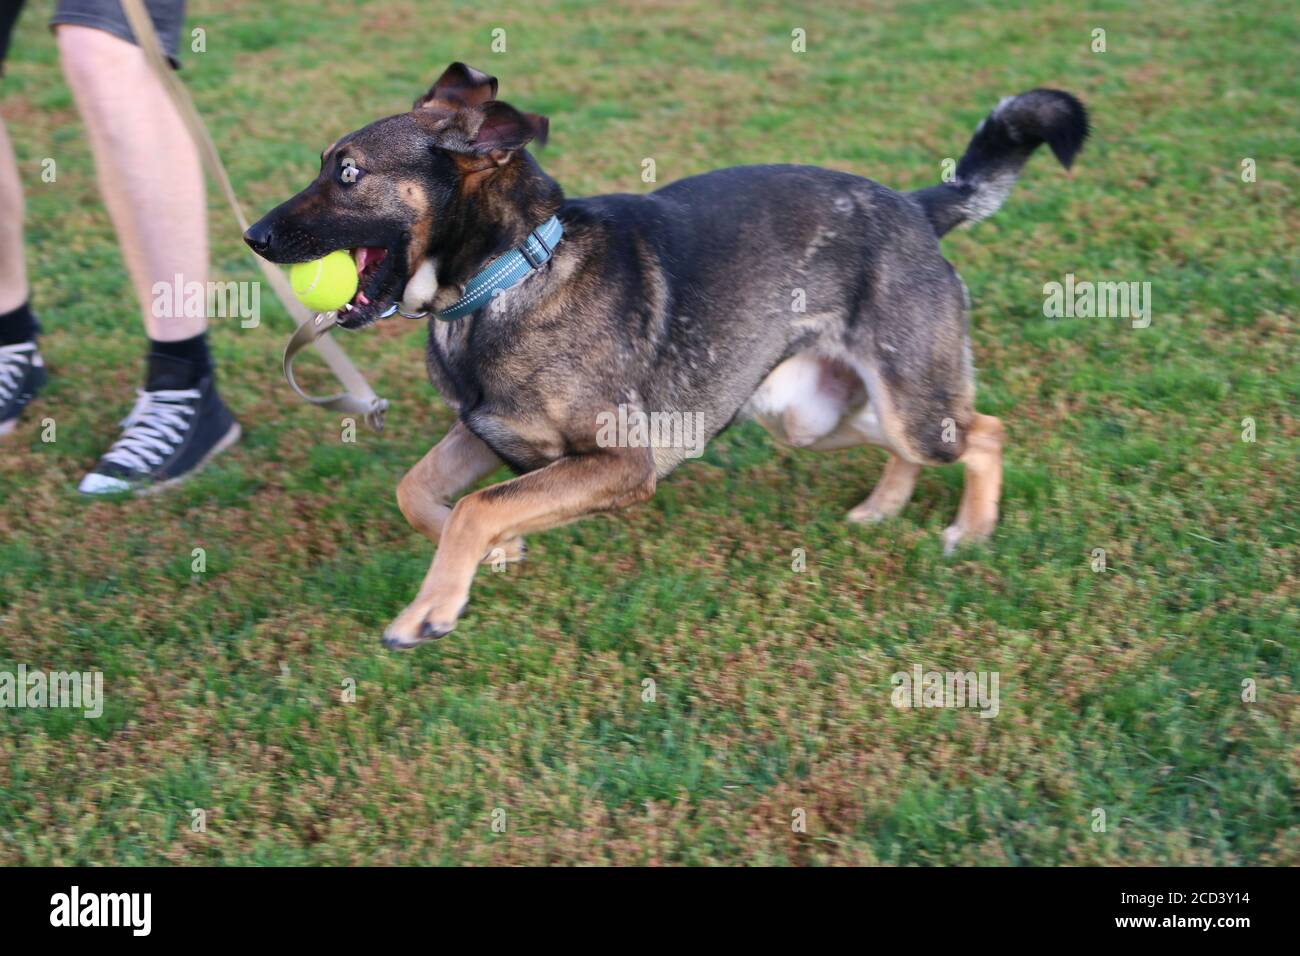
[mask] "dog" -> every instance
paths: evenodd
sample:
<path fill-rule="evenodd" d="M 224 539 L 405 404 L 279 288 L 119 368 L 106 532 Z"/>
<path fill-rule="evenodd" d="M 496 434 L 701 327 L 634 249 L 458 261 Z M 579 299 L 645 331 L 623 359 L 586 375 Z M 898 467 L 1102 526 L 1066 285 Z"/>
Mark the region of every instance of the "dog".
<path fill-rule="evenodd" d="M 965 464 L 965 482 L 956 518 L 943 534 L 944 552 L 991 535 L 998 517 L 1005 429 L 997 418 L 976 412 L 966 287 L 940 251 L 939 238 L 959 224 L 978 222 L 1001 207 L 1029 156 L 1044 142 L 1068 170 L 1089 132 L 1087 112 L 1069 93 L 1041 88 L 1002 100 L 977 129 L 951 180 L 905 195 L 853 174 L 797 165 L 737 166 L 683 179 L 652 192 L 569 199 L 525 147 L 546 141 L 549 121 L 497 100 L 497 79 L 457 61 L 406 112 L 376 121 L 327 147 L 315 182 L 247 229 L 245 240 L 256 253 L 278 264 L 308 261 L 338 249 L 351 250 L 360 274 L 360 291 L 338 314 L 339 325 L 357 329 L 398 308 L 408 314 L 431 309 L 426 365 L 433 383 L 458 416 L 450 430 L 399 482 L 396 501 L 410 524 L 436 544 L 436 555 L 417 595 L 383 633 L 386 646 L 404 649 L 450 633 L 463 612 L 478 564 L 524 557 L 524 537 L 583 517 L 643 503 L 692 450 L 683 442 L 646 440 L 645 429 L 624 429 L 614 441 L 604 423 L 689 414 L 705 440 L 742 415 L 754 416 L 779 442 L 816 451 L 877 444 L 891 453 L 873 492 L 847 514 L 851 522 L 879 522 L 901 512 L 924 465 Z M 505 463 L 517 477 L 452 500 Z M 495 272 L 523 258 L 526 275 L 504 287 L 492 287 Z M 563 233 L 553 244 L 539 238 L 543 223 Z"/>

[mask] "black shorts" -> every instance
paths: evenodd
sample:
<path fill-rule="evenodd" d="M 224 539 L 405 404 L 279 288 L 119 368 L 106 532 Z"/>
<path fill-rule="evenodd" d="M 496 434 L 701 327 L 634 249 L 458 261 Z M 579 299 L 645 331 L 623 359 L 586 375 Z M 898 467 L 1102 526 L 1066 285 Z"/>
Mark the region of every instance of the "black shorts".
<path fill-rule="evenodd" d="M 135 42 L 119 0 L 60 0 L 50 21 L 51 27 L 62 24 L 85 26 L 100 29 L 130 42 Z M 185 0 L 144 0 L 156 30 L 173 67 L 179 67 L 178 49 L 185 11 Z M 7 53 L 13 28 L 23 7 L 23 0 L 5 0 L 0 6 L 0 69 Z"/>

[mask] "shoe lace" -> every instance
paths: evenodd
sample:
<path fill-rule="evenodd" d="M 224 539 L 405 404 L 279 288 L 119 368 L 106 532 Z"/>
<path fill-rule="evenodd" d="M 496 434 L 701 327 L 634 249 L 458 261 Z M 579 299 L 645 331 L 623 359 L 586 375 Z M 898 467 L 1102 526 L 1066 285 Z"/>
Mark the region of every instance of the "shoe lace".
<path fill-rule="evenodd" d="M 36 353 L 36 342 L 25 342 L 13 345 L 0 346 L 0 400 L 7 401 L 17 390 L 25 375 L 27 367 L 31 362 L 31 355 Z"/>
<path fill-rule="evenodd" d="M 197 389 L 176 390 L 138 391 L 136 404 L 121 424 L 125 430 L 122 436 L 103 457 L 104 462 L 114 462 L 134 471 L 145 472 L 162 461 L 181 441 L 190 416 L 195 412 L 195 408 L 185 403 L 199 398 L 201 394 Z"/>

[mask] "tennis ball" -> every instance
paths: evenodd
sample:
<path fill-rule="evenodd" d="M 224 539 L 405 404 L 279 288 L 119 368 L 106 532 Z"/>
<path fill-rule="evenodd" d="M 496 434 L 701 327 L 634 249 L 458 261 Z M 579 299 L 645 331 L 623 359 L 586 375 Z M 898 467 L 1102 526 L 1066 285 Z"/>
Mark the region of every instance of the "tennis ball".
<path fill-rule="evenodd" d="M 352 299 L 358 288 L 358 275 L 353 257 L 346 250 L 337 250 L 316 261 L 293 264 L 290 269 L 291 286 L 298 299 L 308 308 L 317 312 L 325 312 L 337 310 Z"/>

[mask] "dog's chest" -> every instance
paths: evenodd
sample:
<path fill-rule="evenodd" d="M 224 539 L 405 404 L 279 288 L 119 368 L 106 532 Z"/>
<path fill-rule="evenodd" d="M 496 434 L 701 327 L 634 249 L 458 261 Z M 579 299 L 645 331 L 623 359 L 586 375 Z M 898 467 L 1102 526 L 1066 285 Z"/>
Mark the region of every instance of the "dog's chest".
<path fill-rule="evenodd" d="M 480 329 L 477 335 L 466 319 L 448 323 L 435 320 L 430 328 L 427 363 L 431 381 L 466 424 L 516 471 L 525 472 L 539 468 L 563 454 L 566 443 L 560 430 L 547 418 L 544 399 L 524 385 L 532 366 L 526 359 L 529 350 L 510 347 L 510 338 Z"/>
<path fill-rule="evenodd" d="M 496 405 L 511 402 L 530 365 L 528 358 L 532 351 L 527 340 L 517 341 L 507 332 L 481 323 L 476 327 L 474 316 L 452 321 L 431 320 L 428 350 L 428 366 L 433 382 L 448 400 L 464 407 L 472 407 L 487 402 Z"/>
<path fill-rule="evenodd" d="M 426 363 L 431 382 L 454 409 L 475 405 L 481 398 L 482 388 L 477 369 L 470 360 L 469 323 L 465 320 L 447 322 L 437 319 L 430 319 Z"/>

